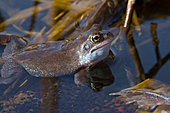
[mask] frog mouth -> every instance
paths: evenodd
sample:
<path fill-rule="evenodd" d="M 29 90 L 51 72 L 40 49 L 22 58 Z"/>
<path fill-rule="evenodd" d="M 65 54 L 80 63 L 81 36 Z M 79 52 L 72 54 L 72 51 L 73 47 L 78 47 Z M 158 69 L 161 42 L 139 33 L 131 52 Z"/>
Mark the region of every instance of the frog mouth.
<path fill-rule="evenodd" d="M 107 41 L 107 42 L 99 45 L 93 49 L 92 49 L 91 53 L 92 53 L 97 50 L 104 47 L 108 46 L 111 42 L 112 41 Z"/>

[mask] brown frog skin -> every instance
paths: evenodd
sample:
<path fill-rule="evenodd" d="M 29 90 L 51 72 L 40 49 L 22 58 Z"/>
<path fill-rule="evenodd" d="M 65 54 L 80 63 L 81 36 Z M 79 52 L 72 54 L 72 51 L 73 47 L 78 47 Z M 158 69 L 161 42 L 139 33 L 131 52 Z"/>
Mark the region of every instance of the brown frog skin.
<path fill-rule="evenodd" d="M 21 73 L 23 69 L 29 73 L 30 75 L 38 77 L 54 77 L 73 74 L 77 73 L 79 70 L 87 68 L 97 63 L 105 58 L 109 53 L 110 46 L 113 39 L 113 35 L 109 32 L 105 31 L 100 31 L 102 30 L 100 25 L 94 24 L 91 29 L 86 32 L 83 33 L 74 40 L 72 41 L 50 41 L 42 43 L 31 43 L 31 45 L 27 44 L 27 42 L 21 38 L 17 38 L 14 36 L 3 37 L 3 35 L 0 36 L 0 43 L 2 43 L 4 39 L 9 40 L 11 40 L 10 41 L 6 47 L 2 56 L 3 61 L 5 62 L 1 70 L 1 74 L 0 83 L 5 84 L 9 81 L 4 79 L 9 78 L 16 76 L 16 75 Z"/>
<path fill-rule="evenodd" d="M 169 106 L 170 104 L 170 85 L 166 84 L 163 83 L 157 80 L 153 79 L 146 79 L 146 80 L 140 83 L 135 86 L 125 89 L 124 89 L 119 92 L 109 94 L 112 95 L 120 95 L 120 97 L 117 97 L 116 101 L 117 100 L 119 100 L 123 102 L 122 105 L 121 105 L 122 107 L 124 102 L 125 105 L 134 103 L 134 106 L 131 108 L 135 108 L 136 105 L 139 111 L 139 109 L 141 109 L 145 110 L 150 111 L 154 110 L 156 107 L 161 106 Z M 112 102 L 115 100 L 115 99 L 114 98 Z M 159 112 L 155 112 L 153 113 L 157 113 Z"/>

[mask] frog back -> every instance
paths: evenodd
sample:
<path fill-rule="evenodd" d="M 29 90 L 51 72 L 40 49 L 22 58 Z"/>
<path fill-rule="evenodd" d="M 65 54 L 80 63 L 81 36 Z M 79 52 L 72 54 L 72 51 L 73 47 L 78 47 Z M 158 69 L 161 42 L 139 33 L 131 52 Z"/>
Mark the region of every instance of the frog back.
<path fill-rule="evenodd" d="M 56 76 L 67 75 L 72 73 L 76 71 L 79 67 L 78 60 L 77 62 L 78 57 L 76 53 L 76 49 L 75 48 L 69 49 L 66 42 L 60 41 L 56 41 L 58 42 L 46 43 L 37 45 L 39 44 L 36 44 L 32 45 L 26 48 L 21 52 L 20 52 L 13 56 L 13 58 L 18 64 L 22 65 L 27 72 L 31 75 L 39 77 L 40 76 L 47 77 Z"/>

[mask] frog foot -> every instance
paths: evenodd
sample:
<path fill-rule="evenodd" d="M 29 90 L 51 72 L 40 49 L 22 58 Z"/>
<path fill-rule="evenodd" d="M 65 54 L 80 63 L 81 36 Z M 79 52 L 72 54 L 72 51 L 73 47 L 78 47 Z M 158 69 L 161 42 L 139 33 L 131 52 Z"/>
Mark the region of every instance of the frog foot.
<path fill-rule="evenodd" d="M 23 74 L 23 68 L 21 66 L 14 62 L 10 62 L 9 61 L 5 62 L 5 63 L 2 68 L 1 71 L 0 84 L 7 84 L 11 83 L 15 80 L 21 75 Z"/>

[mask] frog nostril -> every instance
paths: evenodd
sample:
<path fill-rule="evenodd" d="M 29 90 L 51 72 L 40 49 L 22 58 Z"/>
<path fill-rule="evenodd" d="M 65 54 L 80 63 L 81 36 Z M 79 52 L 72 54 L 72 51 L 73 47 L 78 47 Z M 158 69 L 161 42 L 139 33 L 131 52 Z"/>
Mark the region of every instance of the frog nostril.
<path fill-rule="evenodd" d="M 110 32 L 107 33 L 108 37 L 114 37 L 114 35 Z"/>

